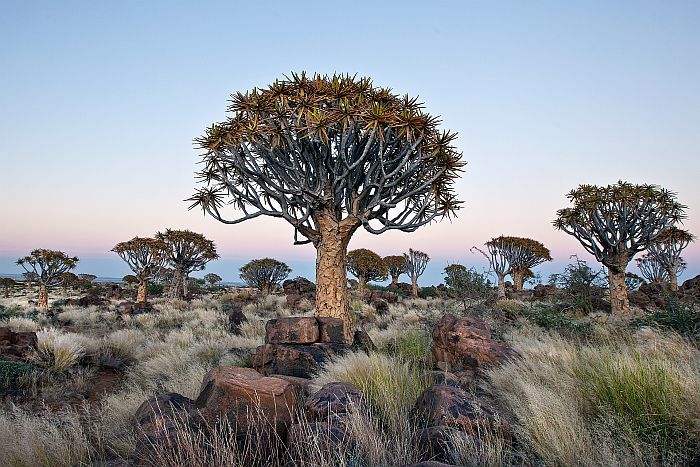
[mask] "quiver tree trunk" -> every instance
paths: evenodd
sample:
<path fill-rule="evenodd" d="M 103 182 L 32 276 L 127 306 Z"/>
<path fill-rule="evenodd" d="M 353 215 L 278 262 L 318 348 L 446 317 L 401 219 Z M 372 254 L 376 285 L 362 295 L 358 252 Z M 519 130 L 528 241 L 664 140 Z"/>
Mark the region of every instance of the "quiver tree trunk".
<path fill-rule="evenodd" d="M 39 287 L 38 302 L 39 307 L 43 309 L 48 309 L 48 293 L 47 286 L 43 284 L 42 283 Z"/>
<path fill-rule="evenodd" d="M 505 275 L 497 275 L 498 280 L 497 287 L 497 300 L 501 300 L 506 298 L 505 285 Z"/>
<path fill-rule="evenodd" d="M 517 291 L 519 291 L 523 290 L 524 280 L 524 271 L 520 270 L 514 270 L 512 274 L 513 280 L 513 289 Z"/>
<path fill-rule="evenodd" d="M 397 286 L 398 282 L 398 276 L 391 276 L 391 281 L 390 286 Z"/>
<path fill-rule="evenodd" d="M 417 277 L 413 276 L 415 277 L 412 277 L 412 296 L 414 297 L 418 297 L 418 292 L 419 290 L 417 281 Z"/>
<path fill-rule="evenodd" d="M 170 298 L 177 299 L 184 299 L 186 295 L 186 279 L 184 274 L 177 268 L 174 269 L 170 290 L 168 296 L 169 294 Z"/>
<path fill-rule="evenodd" d="M 9 286 L 5 286 L 4 289 L 4 298 L 9 298 Z"/>
<path fill-rule="evenodd" d="M 612 312 L 615 314 L 623 314 L 629 312 L 630 306 L 625 279 L 625 272 L 613 272 L 611 269 L 609 273 L 610 291 L 610 297 Z"/>
<path fill-rule="evenodd" d="M 667 272 L 669 277 L 670 286 L 670 290 L 675 292 L 679 290 L 678 283 L 678 278 L 675 270 L 670 268 Z"/>
<path fill-rule="evenodd" d="M 261 288 L 261 292 L 264 298 L 270 295 L 271 293 L 271 286 L 270 284 L 266 284 Z"/>
<path fill-rule="evenodd" d="M 356 219 L 346 219 L 342 221 L 337 221 L 332 212 L 324 212 L 314 218 L 321 237 L 314 241 L 317 250 L 316 273 L 316 316 L 340 318 L 344 323 L 344 329 L 345 343 L 352 344 L 354 338 L 355 326 L 349 308 L 349 294 L 347 286 L 346 257 L 348 244 L 352 235 L 359 225 Z"/>
<path fill-rule="evenodd" d="M 360 296 L 364 296 L 365 293 L 367 289 L 367 283 L 364 277 L 360 276 L 359 278 L 358 276 L 358 285 L 357 289 Z"/>
<path fill-rule="evenodd" d="M 147 300 L 148 284 L 148 280 L 144 279 L 139 282 L 136 301 L 139 302 L 146 302 Z"/>

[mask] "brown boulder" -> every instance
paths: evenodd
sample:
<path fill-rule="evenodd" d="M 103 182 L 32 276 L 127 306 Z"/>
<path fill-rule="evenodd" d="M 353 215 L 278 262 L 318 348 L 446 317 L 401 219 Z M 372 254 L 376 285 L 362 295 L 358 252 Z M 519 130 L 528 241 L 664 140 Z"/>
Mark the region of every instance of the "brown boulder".
<path fill-rule="evenodd" d="M 416 402 L 413 414 L 420 422 L 425 423 L 427 427 L 436 426 L 447 426 L 457 428 L 471 435 L 475 435 L 479 433 L 484 433 L 486 429 L 493 430 L 500 425 L 495 411 L 488 402 L 473 395 L 459 388 L 445 385 L 433 385 L 426 389 Z"/>
<path fill-rule="evenodd" d="M 316 318 L 319 329 L 319 342 L 326 343 L 345 343 L 344 330 L 344 324 L 343 320 L 339 318 L 323 317 L 318 317 Z"/>
<path fill-rule="evenodd" d="M 487 324 L 482 320 L 472 317 L 458 318 L 448 313 L 434 327 L 432 333 L 433 344 L 432 349 L 432 354 L 438 368 L 442 370 L 455 372 L 460 371 L 476 372 L 481 369 L 501 362 L 510 357 L 517 356 L 516 352 L 505 344 L 492 338 L 491 332 Z"/>
<path fill-rule="evenodd" d="M 135 465 L 151 465 L 160 450 L 173 450 L 177 445 L 177 438 L 180 431 L 188 428 L 190 417 L 189 413 L 194 407 L 194 401 L 177 393 L 165 393 L 157 396 L 142 403 L 135 413 L 136 429 L 136 447 L 134 457 Z"/>
<path fill-rule="evenodd" d="M 196 407 L 204 420 L 209 423 L 221 418 L 227 418 L 239 433 L 245 433 L 261 425 L 273 426 L 278 433 L 285 434 L 287 427 L 294 422 L 294 413 L 297 402 L 297 390 L 293 384 L 280 378 L 267 377 L 250 368 L 222 366 L 212 370 L 205 376 L 200 394 L 195 403 Z"/>
<path fill-rule="evenodd" d="M 427 453 L 430 458 L 440 462 L 444 461 L 446 462 L 450 460 L 450 453 L 457 440 L 459 446 L 468 446 L 473 443 L 477 443 L 478 438 L 472 438 L 469 434 L 452 427 L 440 425 L 441 426 L 432 426 L 421 429 L 416 433 L 414 441 L 416 446 L 423 452 Z M 437 464 L 441 466 L 447 464 Z"/>
<path fill-rule="evenodd" d="M 0 327 L 0 360 L 13 361 L 28 359 L 36 348 L 37 344 L 37 337 L 35 332 L 13 332 L 9 327 Z"/>
<path fill-rule="evenodd" d="M 266 335 L 265 344 L 309 344 L 318 342 L 319 338 L 319 326 L 315 317 L 290 317 L 270 320 L 266 323 Z"/>
<path fill-rule="evenodd" d="M 332 382 L 325 385 L 318 391 L 306 402 L 305 407 L 310 418 L 319 421 L 326 421 L 334 415 L 351 413 L 356 410 L 365 410 L 366 407 L 364 394 L 351 383 L 343 382 Z"/>
<path fill-rule="evenodd" d="M 314 283 L 303 277 L 297 277 L 297 278 L 285 280 L 282 285 L 285 294 L 290 295 L 298 295 L 302 296 L 306 294 L 315 294 L 316 287 Z"/>
<path fill-rule="evenodd" d="M 243 312 L 243 304 L 239 302 L 234 302 L 227 306 L 227 313 L 229 324 L 230 332 L 236 335 L 240 334 L 240 328 L 243 323 L 247 321 L 247 318 Z"/>
<path fill-rule="evenodd" d="M 541 298 L 546 298 L 555 294 L 556 292 L 556 288 L 554 285 L 546 284 L 538 284 L 533 288 L 532 293 L 533 297 L 543 299 Z"/>
<path fill-rule="evenodd" d="M 153 312 L 154 310 L 152 303 L 143 301 L 139 302 L 126 301 L 116 306 L 116 311 L 117 315 L 136 315 Z"/>
<path fill-rule="evenodd" d="M 362 351 L 367 352 L 376 351 L 376 346 L 371 339 L 368 333 L 363 330 L 359 329 L 355 331 L 352 347 L 352 351 Z"/>
<path fill-rule="evenodd" d="M 319 368 L 333 353 L 331 349 L 321 344 L 305 345 L 266 344 L 257 348 L 256 352 L 252 359 L 253 367 L 257 370 L 266 375 L 278 374 L 306 378 L 310 378 Z"/>

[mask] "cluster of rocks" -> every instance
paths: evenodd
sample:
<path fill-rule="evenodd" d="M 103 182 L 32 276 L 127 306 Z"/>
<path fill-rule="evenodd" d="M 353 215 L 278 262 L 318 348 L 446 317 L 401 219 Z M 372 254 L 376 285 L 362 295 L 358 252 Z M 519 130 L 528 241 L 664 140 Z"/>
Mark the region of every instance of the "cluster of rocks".
<path fill-rule="evenodd" d="M 0 327 L 0 360 L 5 361 L 16 361 L 27 360 L 35 350 L 37 345 L 37 336 L 35 332 L 14 332 L 8 327 Z"/>
<path fill-rule="evenodd" d="M 109 301 L 113 299 L 120 300 L 131 293 L 131 292 L 116 284 L 102 284 L 98 285 L 95 285 L 90 288 L 85 296 L 75 299 L 67 299 L 64 305 L 85 307 L 90 306 L 104 306 L 109 304 Z"/>
<path fill-rule="evenodd" d="M 657 308 L 666 308 L 669 304 L 670 300 L 674 300 L 687 303 L 696 303 L 700 302 L 700 275 L 687 280 L 680 286 L 678 291 L 671 291 L 669 285 L 664 283 L 646 283 L 640 286 L 638 290 L 630 294 L 630 301 L 634 304 L 644 309 Z"/>
<path fill-rule="evenodd" d="M 314 283 L 303 277 L 298 277 L 294 279 L 285 280 L 282 285 L 286 297 L 287 305 L 291 308 L 297 308 L 303 301 L 307 301 L 312 304 L 315 302 L 316 294 L 316 288 Z"/>
<path fill-rule="evenodd" d="M 369 290 L 365 292 L 363 299 L 366 302 L 371 305 L 375 308 L 377 312 L 382 313 L 388 311 L 389 304 L 394 304 L 398 302 L 398 296 L 395 292 L 376 290 Z"/>

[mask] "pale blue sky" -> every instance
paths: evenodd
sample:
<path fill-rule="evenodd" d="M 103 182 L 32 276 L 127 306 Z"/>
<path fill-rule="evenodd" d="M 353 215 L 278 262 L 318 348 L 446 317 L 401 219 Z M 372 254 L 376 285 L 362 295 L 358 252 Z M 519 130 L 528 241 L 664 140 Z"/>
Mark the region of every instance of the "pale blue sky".
<path fill-rule="evenodd" d="M 0 272 L 17 272 L 11 261 L 34 247 L 59 248 L 82 257 L 81 271 L 120 277 L 128 270 L 109 250 L 117 242 L 168 227 L 199 230 L 218 242 L 224 260 L 210 269 L 234 280 L 242 260 L 271 255 L 295 265 L 295 273 L 312 275 L 314 249 L 292 246 L 291 228 L 280 220 L 263 220 L 227 227 L 187 209 L 183 200 L 192 192 L 196 155 L 191 142 L 209 123 L 223 119 L 228 94 L 267 84 L 289 71 L 347 72 L 374 77 L 375 83 L 422 97 L 431 113 L 442 115 L 445 127 L 460 133 L 458 144 L 470 165 L 457 187 L 466 204 L 457 222 L 429 226 L 413 234 L 356 235 L 350 248 L 369 247 L 386 256 L 414 247 L 426 251 L 434 258 L 426 274 L 428 282 L 439 282 L 441 269 L 451 260 L 474 266 L 483 263 L 467 249 L 502 233 L 538 238 L 552 249 L 556 262 L 540 268 L 545 275 L 561 269 L 571 253 L 582 253 L 577 241 L 550 228 L 556 209 L 566 206 L 565 192 L 580 183 L 608 184 L 620 179 L 661 184 L 679 193 L 679 199 L 690 207 L 686 227 L 700 235 L 700 49 L 700 3 L 696 2 L 329 2 L 3 2 L 0 16 L 0 155 Z M 690 267 L 684 278 L 700 273 L 700 246 L 696 244 L 686 254 Z"/>

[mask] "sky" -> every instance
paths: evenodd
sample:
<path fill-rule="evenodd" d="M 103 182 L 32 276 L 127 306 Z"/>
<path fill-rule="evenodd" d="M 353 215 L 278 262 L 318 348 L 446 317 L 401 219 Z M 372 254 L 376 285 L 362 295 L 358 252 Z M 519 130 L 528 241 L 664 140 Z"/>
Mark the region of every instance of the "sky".
<path fill-rule="evenodd" d="M 295 2 L 181 2 L 177 1 L 67 2 L 3 1 L 0 24 L 0 273 L 21 273 L 13 261 L 35 248 L 60 249 L 82 258 L 76 271 L 119 278 L 130 271 L 110 249 L 118 242 L 170 228 L 195 230 L 215 241 L 222 258 L 206 269 L 235 282 L 239 267 L 252 258 L 273 257 L 289 263 L 294 274 L 313 278 L 315 252 L 312 246 L 293 246 L 292 227 L 279 219 L 259 219 L 226 226 L 197 211 L 188 211 L 185 199 L 193 193 L 197 156 L 192 140 L 213 122 L 223 120 L 229 94 L 268 84 L 292 71 L 356 73 L 403 94 L 418 95 L 430 113 L 442 116 L 443 126 L 460 134 L 456 143 L 468 164 L 455 189 L 465 203 L 456 220 L 429 225 L 413 233 L 390 232 L 377 236 L 358 230 L 349 248 L 370 248 L 384 256 L 418 248 L 432 256 L 423 282 L 440 283 L 442 269 L 452 261 L 484 269 L 485 260 L 468 249 L 500 234 L 533 237 L 551 249 L 554 261 L 536 268 L 544 277 L 562 270 L 573 253 L 594 263 L 575 239 L 551 228 L 556 210 L 568 205 L 565 194 L 580 183 L 607 185 L 620 179 L 636 183 L 655 183 L 673 190 L 689 209 L 684 228 L 700 235 L 700 2 L 545 2 L 415 2 L 411 1 Z M 700 245 L 697 241 L 684 254 L 689 266 L 682 280 L 700 274 Z"/>

